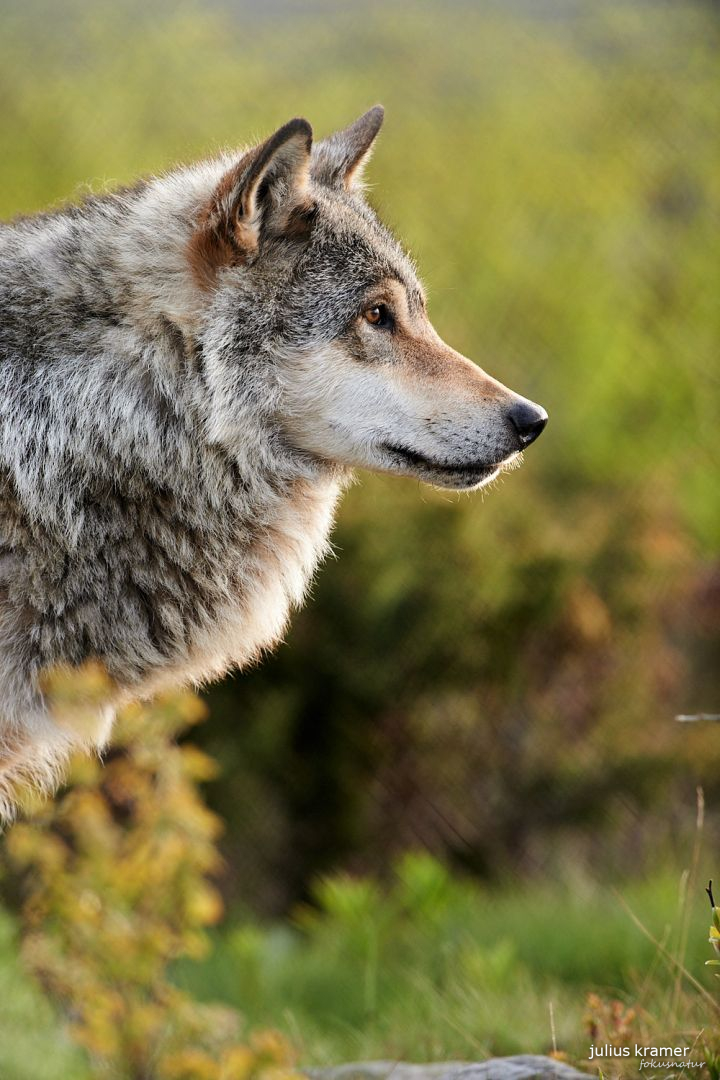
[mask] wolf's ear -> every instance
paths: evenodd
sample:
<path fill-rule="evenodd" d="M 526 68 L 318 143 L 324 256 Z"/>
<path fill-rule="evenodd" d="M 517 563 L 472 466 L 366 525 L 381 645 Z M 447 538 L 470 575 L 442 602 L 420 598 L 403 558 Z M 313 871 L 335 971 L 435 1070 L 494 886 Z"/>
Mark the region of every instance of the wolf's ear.
<path fill-rule="evenodd" d="M 311 172 L 314 179 L 331 187 L 349 190 L 361 181 L 363 170 L 370 156 L 373 144 L 383 122 L 384 110 L 382 106 L 376 105 L 348 127 L 334 134 L 315 145 L 312 155 Z"/>
<path fill-rule="evenodd" d="M 222 177 L 207 205 L 202 210 L 190 243 L 190 256 L 194 271 L 202 278 L 210 279 L 221 266 L 242 262 L 257 250 L 265 231 L 281 232 L 303 199 L 308 180 L 312 142 L 312 128 L 305 119 L 292 119 L 263 143 L 249 151 Z"/>

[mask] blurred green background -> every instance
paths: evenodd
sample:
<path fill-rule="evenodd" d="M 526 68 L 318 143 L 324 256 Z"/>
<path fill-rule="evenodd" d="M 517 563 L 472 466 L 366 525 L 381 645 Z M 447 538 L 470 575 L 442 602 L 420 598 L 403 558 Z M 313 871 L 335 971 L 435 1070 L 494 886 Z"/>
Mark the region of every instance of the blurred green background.
<path fill-rule="evenodd" d="M 720 7 L 678 0 L 327 3 L 127 0 L 117 4 L 5 0 L 0 39 L 0 213 L 28 213 L 265 136 L 293 115 L 306 115 L 319 138 L 381 101 L 387 120 L 369 171 L 371 201 L 413 252 L 429 292 L 431 318 L 445 339 L 511 387 L 547 407 L 551 424 L 524 464 L 487 494 L 456 497 L 405 481 L 363 475 L 345 498 L 334 539 L 339 558 L 327 563 L 283 647 L 259 667 L 209 691 L 211 718 L 197 737 L 221 765 L 206 797 L 226 822 L 222 887 L 234 918 L 280 919 L 317 894 L 317 879 L 342 872 L 387 882 L 404 852 L 430 852 L 460 882 L 475 880 L 491 909 L 512 912 L 508 897 L 542 895 L 564 925 L 566 912 L 547 890 L 583 897 L 621 881 L 633 890 L 652 877 L 659 926 L 675 903 L 666 883 L 688 863 L 698 785 L 705 789 L 707 837 L 699 875 L 719 874 L 720 724 L 676 724 L 675 713 L 720 712 L 719 339 Z M 596 967 L 576 966 L 575 979 L 620 985 L 626 964 L 598 944 Z M 519 925 L 509 917 L 490 939 L 513 939 Z M 365 1050 L 393 1052 L 380 1037 Z M 571 955 L 583 955 L 579 923 Z"/>

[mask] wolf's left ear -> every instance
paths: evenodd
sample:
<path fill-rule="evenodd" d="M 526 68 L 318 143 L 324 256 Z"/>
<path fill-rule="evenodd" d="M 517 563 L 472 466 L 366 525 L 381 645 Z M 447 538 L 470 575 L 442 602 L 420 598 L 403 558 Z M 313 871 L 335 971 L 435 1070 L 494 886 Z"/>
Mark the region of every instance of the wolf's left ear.
<path fill-rule="evenodd" d="M 249 151 L 222 177 L 206 207 L 202 210 L 190 244 L 190 256 L 194 271 L 202 278 L 210 279 L 221 266 L 243 262 L 257 250 L 265 232 L 280 233 L 303 200 L 308 181 L 313 130 L 307 120 L 298 118 L 288 122 L 263 143 Z"/>
<path fill-rule="evenodd" d="M 380 105 L 376 105 L 348 127 L 334 134 L 314 146 L 312 155 L 311 172 L 314 179 L 331 187 L 349 190 L 361 181 L 364 168 L 371 154 L 374 141 L 384 120 L 384 108 Z"/>

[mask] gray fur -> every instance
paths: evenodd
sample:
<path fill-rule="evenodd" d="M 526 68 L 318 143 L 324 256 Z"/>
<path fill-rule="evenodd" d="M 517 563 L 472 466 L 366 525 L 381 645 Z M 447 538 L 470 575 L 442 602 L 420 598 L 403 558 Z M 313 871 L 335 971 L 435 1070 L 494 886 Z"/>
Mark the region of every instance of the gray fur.
<path fill-rule="evenodd" d="M 403 284 L 410 311 L 425 303 L 412 264 L 349 182 L 380 126 L 376 112 L 353 125 L 345 159 L 341 135 L 316 149 L 303 172 L 310 127 L 299 120 L 281 130 L 262 160 L 257 149 L 180 170 L 120 192 L 0 228 L 0 817 L 11 815 L 16 787 L 26 781 L 52 788 L 70 750 L 105 742 L 117 705 L 175 684 L 200 682 L 252 661 L 281 638 L 291 606 L 299 604 L 326 546 L 336 501 L 357 457 L 314 447 L 298 417 L 312 383 L 300 387 L 298 371 L 344 341 L 370 290 L 389 277 Z M 43 671 L 99 658 L 117 687 L 91 734 L 60 725 L 48 712 L 39 680 Z M 245 197 L 235 234 L 224 236 L 229 257 L 201 283 L 188 258 L 189 245 L 204 219 L 212 243 Z M 348 186 L 337 184 L 339 161 L 347 164 Z M 371 459 L 368 466 L 412 473 Z M 237 183 L 222 185 L 230 171 Z"/>

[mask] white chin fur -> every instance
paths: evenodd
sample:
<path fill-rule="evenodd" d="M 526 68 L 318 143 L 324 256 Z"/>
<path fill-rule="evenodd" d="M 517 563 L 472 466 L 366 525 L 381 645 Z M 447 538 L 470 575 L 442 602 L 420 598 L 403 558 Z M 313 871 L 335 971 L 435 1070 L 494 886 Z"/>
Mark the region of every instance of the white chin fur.
<path fill-rule="evenodd" d="M 419 470 L 405 474 L 416 478 L 432 486 L 448 490 L 461 491 L 477 490 L 490 482 L 500 474 L 502 468 L 498 466 L 475 472 L 465 472 L 451 473 Z"/>

